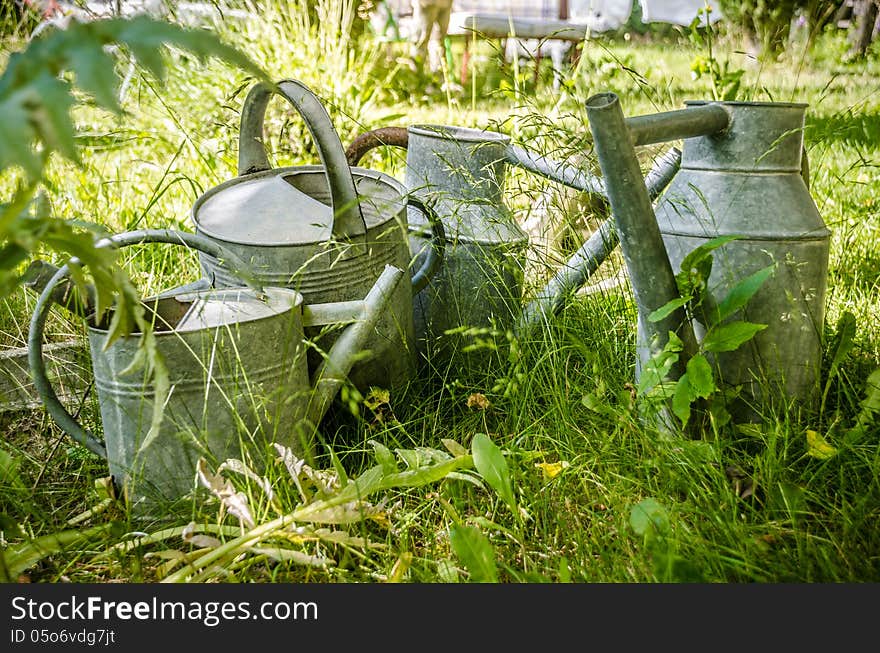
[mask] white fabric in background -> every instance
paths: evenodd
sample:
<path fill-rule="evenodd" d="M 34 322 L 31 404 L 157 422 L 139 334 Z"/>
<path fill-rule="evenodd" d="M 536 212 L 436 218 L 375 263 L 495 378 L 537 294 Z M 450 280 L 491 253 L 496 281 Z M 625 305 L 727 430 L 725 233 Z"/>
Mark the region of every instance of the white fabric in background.
<path fill-rule="evenodd" d="M 708 4 L 712 10 L 709 14 L 708 19 L 711 24 L 723 18 L 717 2 L 704 0 L 639 0 L 642 13 L 642 22 L 646 23 L 655 22 L 662 22 L 686 26 L 690 25 L 697 16 L 699 10 L 703 8 Z"/>
<path fill-rule="evenodd" d="M 568 6 L 569 10 L 568 15 L 570 20 L 579 23 L 587 23 L 591 29 L 600 32 L 615 30 L 623 26 L 628 20 L 632 10 L 632 0 L 569 0 Z"/>

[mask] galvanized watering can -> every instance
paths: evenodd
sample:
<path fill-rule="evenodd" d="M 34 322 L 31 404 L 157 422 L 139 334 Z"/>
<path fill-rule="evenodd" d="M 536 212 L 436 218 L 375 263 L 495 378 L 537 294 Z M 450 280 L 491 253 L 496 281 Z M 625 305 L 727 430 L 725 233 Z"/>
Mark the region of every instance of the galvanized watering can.
<path fill-rule="evenodd" d="M 407 236 L 406 207 L 413 207 L 433 229 L 431 253 L 412 274 L 411 283 L 399 284 L 365 349 L 365 358 L 354 365 L 349 378 L 364 393 L 372 386 L 398 389 L 410 380 L 416 367 L 412 297 L 422 289 L 437 269 L 445 248 L 443 226 L 421 201 L 408 195 L 404 186 L 391 176 L 372 170 L 349 168 L 342 145 L 327 112 L 313 92 L 297 80 L 283 80 L 274 87 L 260 83 L 252 88 L 244 101 L 241 118 L 238 176 L 211 189 L 196 200 L 191 215 L 197 233 L 222 245 L 243 260 L 261 284 L 298 290 L 308 304 L 360 300 L 377 280 L 387 264 L 410 270 L 411 259 Z M 274 91 L 285 97 L 302 117 L 316 145 L 322 164 L 272 169 L 263 144 L 263 125 L 266 108 Z M 217 287 L 241 285 L 240 281 L 209 254 L 199 256 L 206 277 Z M 305 333 L 323 349 L 330 348 L 337 334 L 308 326 Z M 309 351 L 309 366 L 314 370 L 322 359 L 318 351 Z"/>
<path fill-rule="evenodd" d="M 404 271 L 387 265 L 362 301 L 304 306 L 302 294 L 292 289 L 253 286 L 195 290 L 175 289 L 143 302 L 148 315 L 153 318 L 155 347 L 168 369 L 167 396 L 144 366 L 135 364 L 141 351 L 139 334 L 121 338 L 108 346 L 108 319 L 88 325 L 88 337 L 103 426 L 103 442 L 80 425 L 60 402 L 47 376 L 42 353 L 43 328 L 53 301 L 53 290 L 69 276 L 69 265 L 62 266 L 42 290 L 29 326 L 29 363 L 34 382 L 51 416 L 66 433 L 108 461 L 110 472 L 138 515 L 146 515 L 184 496 L 195 487 L 197 459 L 204 457 L 215 464 L 230 458 L 243 459 L 259 470 L 277 442 L 309 457 L 315 430 L 353 364 L 396 295 Z M 207 238 L 183 232 L 148 230 L 117 235 L 100 245 L 117 247 L 154 242 L 185 244 L 242 274 L 242 261 Z M 321 366 L 310 376 L 305 355 L 304 328 L 331 323 L 349 323 L 334 342 Z M 156 401 L 165 397 L 159 429 L 150 429 Z"/>
<path fill-rule="evenodd" d="M 650 322 L 646 316 L 679 296 L 674 277 L 688 253 L 713 238 L 729 235 L 738 237 L 716 249 L 708 289 L 713 302 L 719 303 L 736 284 L 757 271 L 775 264 L 775 272 L 745 306 L 727 318 L 768 325 L 741 348 L 716 353 L 714 361 L 724 387 L 742 389 L 733 412 L 735 420 L 756 421 L 768 401 L 780 408 L 793 403 L 810 408 L 818 397 L 830 235 L 809 192 L 803 136 L 806 104 L 746 102 L 687 102 L 687 109 L 625 119 L 616 94 L 604 93 L 591 97 L 586 104 L 595 145 L 639 311 L 639 374 L 643 364 L 665 344 L 669 330 L 677 331 L 686 346 L 680 361 L 669 376 L 678 378 L 707 331 L 700 315 L 690 323 L 681 308 L 659 322 Z M 644 186 L 632 182 L 639 173 L 634 147 L 684 138 L 681 169 L 653 209 Z"/>
<path fill-rule="evenodd" d="M 359 135 L 345 151 L 350 165 L 355 165 L 373 147 L 388 145 L 407 149 L 404 185 L 431 200 L 448 237 L 441 269 L 415 300 L 416 343 L 420 353 L 430 366 L 444 368 L 453 360 L 458 372 L 462 362 L 482 370 L 486 363 L 486 355 L 467 350 L 476 340 L 462 333 L 463 327 L 494 328 L 504 332 L 511 329 L 522 336 L 539 327 L 551 314 L 558 312 L 574 291 L 584 283 L 616 246 L 616 235 L 609 221 L 576 253 L 533 301 L 523 308 L 523 279 L 528 238 L 504 202 L 503 189 L 508 165 L 513 165 L 575 189 L 602 196 L 606 195 L 602 181 L 580 169 L 512 145 L 510 137 L 497 132 L 445 125 L 415 125 L 407 127 L 386 127 Z M 678 168 L 680 153 L 673 149 L 657 159 L 645 182 L 655 198 L 669 182 Z M 413 255 L 421 257 L 433 250 L 428 242 L 433 229 L 420 214 L 409 213 L 410 243 Z"/>

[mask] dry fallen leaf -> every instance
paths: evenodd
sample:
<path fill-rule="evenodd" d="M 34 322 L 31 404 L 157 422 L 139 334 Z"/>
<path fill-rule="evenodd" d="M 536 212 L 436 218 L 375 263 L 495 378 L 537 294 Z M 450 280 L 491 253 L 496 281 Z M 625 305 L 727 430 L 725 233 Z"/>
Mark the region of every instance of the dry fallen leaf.
<path fill-rule="evenodd" d="M 197 466 L 198 477 L 203 486 L 210 490 L 221 502 L 225 509 L 232 515 L 238 518 L 240 522 L 249 528 L 254 528 L 255 522 L 250 512 L 246 495 L 241 492 L 236 492 L 229 480 L 219 475 L 213 474 L 208 468 L 207 462 L 203 459 L 199 459 Z"/>
<path fill-rule="evenodd" d="M 472 393 L 467 400 L 467 408 L 476 408 L 479 410 L 487 410 L 491 405 L 488 399 L 481 393 Z"/>

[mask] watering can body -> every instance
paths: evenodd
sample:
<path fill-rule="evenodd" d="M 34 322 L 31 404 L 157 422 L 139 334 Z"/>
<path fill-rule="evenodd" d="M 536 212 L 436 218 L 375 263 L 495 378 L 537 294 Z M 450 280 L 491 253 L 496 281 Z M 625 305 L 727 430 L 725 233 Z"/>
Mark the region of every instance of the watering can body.
<path fill-rule="evenodd" d="M 174 327 L 154 333 L 156 348 L 166 365 L 171 394 L 164 402 L 161 426 L 148 442 L 155 401 L 164 401 L 147 369 L 130 369 L 141 348 L 139 335 L 126 336 L 107 346 L 108 330 L 94 326 L 88 328 L 89 344 L 110 473 L 124 489 L 129 502 L 139 510 L 162 500 L 169 501 L 186 495 L 196 486 L 195 470 L 199 458 L 205 458 L 214 466 L 230 458 L 241 459 L 255 469 L 263 466 L 275 443 L 288 447 L 301 456 L 310 453 L 309 431 L 300 429 L 311 392 L 303 341 L 302 296 L 292 290 L 267 288 L 263 298 L 243 287 L 172 295 L 164 298 L 190 307 L 184 319 Z"/>
<path fill-rule="evenodd" d="M 523 282 L 528 236 L 517 223 L 504 200 L 503 193 L 509 158 L 510 137 L 496 132 L 452 126 L 416 125 L 409 127 L 404 185 L 431 201 L 444 226 L 447 243 L 442 266 L 430 283 L 415 298 L 415 327 L 419 353 L 431 366 L 465 365 L 479 370 L 485 368 L 492 351 L 467 348 L 487 336 L 486 329 L 504 334 L 512 328 L 521 309 Z M 430 226 L 419 213 L 409 212 L 410 249 L 420 260 L 430 251 L 432 234 Z"/>
<path fill-rule="evenodd" d="M 69 275 L 69 266 L 62 267 L 43 290 L 32 318 L 29 336 L 29 361 L 34 382 L 53 419 L 72 437 L 106 459 L 112 475 L 138 517 L 154 515 L 195 489 L 197 462 L 202 457 L 215 465 L 233 457 L 259 471 L 280 444 L 302 456 L 311 456 L 313 439 L 318 425 L 396 293 L 404 271 L 388 265 L 360 301 L 305 306 L 302 294 L 291 289 L 260 286 L 172 290 L 142 302 L 147 313 L 153 316 L 152 348 L 164 365 L 165 377 L 154 376 L 151 365 L 145 365 L 141 334 L 133 334 L 110 341 L 109 317 L 88 326 L 88 339 L 103 428 L 103 442 L 84 429 L 60 403 L 47 377 L 42 354 L 42 334 L 55 287 Z M 118 246 L 148 242 L 180 242 L 233 266 L 238 273 L 248 276 L 236 256 L 204 237 L 181 232 L 147 231 L 117 235 L 107 245 Z M 323 362 L 313 374 L 307 367 L 305 325 L 345 324 Z"/>
<path fill-rule="evenodd" d="M 294 79 L 278 83 L 278 90 L 300 112 L 316 142 L 323 164 L 271 169 L 261 140 L 265 109 L 273 90 L 261 83 L 250 91 L 242 111 L 239 159 L 239 176 L 209 190 L 196 201 L 191 215 L 197 232 L 219 243 L 245 261 L 259 283 L 298 290 L 307 304 L 361 300 L 387 265 L 409 270 L 411 259 L 407 237 L 406 216 L 408 205 L 427 212 L 423 204 L 407 196 L 403 184 L 380 172 L 348 167 L 341 144 L 326 112 L 312 92 Z M 349 380 L 363 392 L 375 385 L 386 389 L 403 387 L 415 372 L 415 336 L 413 318 L 413 284 L 398 286 L 364 353 L 364 358 L 352 368 Z M 309 369 L 315 370 L 338 335 L 333 329 L 306 327 L 306 334 L 318 346 L 308 353 Z M 205 275 L 218 287 L 241 285 L 241 281 L 209 255 L 200 256 Z M 415 285 L 432 272 L 423 267 L 412 276 Z M 425 263 L 433 270 L 436 260 Z"/>
<path fill-rule="evenodd" d="M 405 187 L 432 203 L 446 234 L 445 252 L 438 272 L 415 298 L 414 312 L 417 349 L 428 366 L 445 374 L 445 369 L 454 369 L 457 375 L 470 369 L 483 372 L 500 349 L 503 353 L 506 335 L 528 336 L 549 314 L 558 311 L 613 250 L 617 242 L 609 220 L 564 267 L 542 294 L 523 309 L 522 300 L 529 238 L 504 202 L 504 187 L 508 166 L 512 165 L 574 189 L 604 198 L 605 185 L 588 171 L 511 145 L 509 136 L 493 131 L 454 126 L 425 124 L 403 127 L 385 127 L 358 136 L 345 151 L 350 164 L 356 164 L 367 151 L 382 144 L 406 148 Z M 419 212 L 408 212 L 411 251 L 418 261 L 432 253 L 432 227 Z M 657 159 L 645 183 L 654 199 L 670 181 L 678 166 L 680 155 L 674 148 Z M 479 343 L 493 341 L 488 348 Z"/>
<path fill-rule="evenodd" d="M 681 168 L 655 207 L 655 214 L 673 270 L 679 272 L 684 257 L 701 244 L 720 236 L 738 236 L 715 251 L 708 291 L 719 302 L 739 281 L 769 265 L 775 265 L 774 273 L 741 311 L 730 318 L 768 325 L 751 340 L 734 351 L 717 353 L 715 357 L 724 385 L 744 388 L 735 415 L 743 419 L 754 418 L 754 409 L 771 397 L 796 398 L 807 406 L 817 398 L 830 242 L 830 235 L 808 190 L 803 133 L 806 104 L 721 102 L 730 115 L 730 125 L 720 133 L 684 139 Z M 701 341 L 707 327 L 699 319 L 693 324 L 696 338 Z M 704 106 L 706 102 L 688 102 L 688 108 Z"/>

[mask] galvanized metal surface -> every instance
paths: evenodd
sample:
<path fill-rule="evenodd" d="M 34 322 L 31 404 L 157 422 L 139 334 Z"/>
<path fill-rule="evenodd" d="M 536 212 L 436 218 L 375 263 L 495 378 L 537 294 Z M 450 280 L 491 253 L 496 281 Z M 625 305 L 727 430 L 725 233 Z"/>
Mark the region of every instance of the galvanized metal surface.
<path fill-rule="evenodd" d="M 154 333 L 156 350 L 165 363 L 170 383 L 169 394 L 164 398 L 161 427 L 155 432 L 149 430 L 159 392 L 148 369 L 131 365 L 142 349 L 138 334 L 119 339 L 107 347 L 108 330 L 90 324 L 89 343 L 103 426 L 103 442 L 80 425 L 60 403 L 46 374 L 41 336 L 55 285 L 70 273 L 65 265 L 41 293 L 31 323 L 29 338 L 30 367 L 40 394 L 51 416 L 67 433 L 107 459 L 111 474 L 124 489 L 137 514 L 145 515 L 161 504 L 181 497 L 194 488 L 196 461 L 203 456 L 216 463 L 231 458 L 244 459 L 258 469 L 277 441 L 305 456 L 310 453 L 313 432 L 358 354 L 369 338 L 404 274 L 399 268 L 386 267 L 363 302 L 358 321 L 348 326 L 329 352 L 327 361 L 311 381 L 306 363 L 301 294 L 286 288 L 200 290 L 175 296 L 183 307 L 177 326 Z M 323 324 L 341 313 L 336 306 L 310 306 L 311 319 Z M 152 242 L 152 232 L 138 232 L 137 238 L 122 234 L 113 243 Z M 199 247 L 204 240 L 190 234 L 180 234 L 190 246 Z M 222 255 L 210 240 L 204 249 Z"/>
<path fill-rule="evenodd" d="M 678 308 L 665 318 L 656 322 L 649 321 L 647 316 L 679 296 L 674 274 L 658 226 L 654 219 L 651 200 L 642 179 L 638 159 L 630 140 L 622 110 L 617 96 L 612 93 L 599 93 L 586 100 L 586 110 L 607 191 L 613 218 L 638 308 L 638 327 L 642 337 L 640 346 L 644 351 L 642 361 L 661 351 L 667 342 L 669 331 L 677 333 L 685 345 L 678 364 L 669 373 L 672 380 L 683 374 L 687 360 L 696 350 L 696 343 L 692 328 L 682 308 Z"/>
<path fill-rule="evenodd" d="M 538 328 L 563 308 L 573 293 L 583 286 L 617 246 L 619 242 L 613 219 L 608 219 L 601 224 L 578 250 L 562 265 L 554 276 L 536 296 L 526 305 L 516 326 L 516 334 L 522 338 L 528 337 Z M 656 199 L 669 183 L 679 169 L 681 153 L 677 148 L 672 148 L 658 158 L 644 180 L 651 200 Z"/>
<path fill-rule="evenodd" d="M 629 139 L 634 146 L 653 144 L 719 133 L 729 126 L 732 117 L 722 104 L 713 103 L 693 106 L 691 110 L 677 110 L 627 118 L 625 122 L 629 133 Z"/>
<path fill-rule="evenodd" d="M 292 288 L 302 293 L 307 304 L 359 300 L 367 293 L 387 265 L 409 270 L 411 259 L 407 238 L 406 211 L 410 207 L 428 214 L 422 218 L 430 224 L 437 223 L 432 212 L 417 199 L 411 199 L 402 183 L 380 172 L 348 166 L 342 145 L 326 111 L 312 91 L 293 79 L 279 82 L 277 89 L 303 117 L 316 143 L 322 164 L 272 169 L 262 143 L 263 120 L 272 89 L 260 83 L 250 91 L 242 110 L 239 176 L 208 191 L 196 201 L 191 214 L 197 232 L 217 241 L 246 260 L 256 277 L 267 285 Z M 443 250 L 443 229 L 434 234 L 433 256 L 412 274 L 416 288 L 399 285 L 385 315 L 381 319 L 363 357 L 351 370 L 351 381 L 364 393 L 373 385 L 388 389 L 402 388 L 415 374 L 415 337 L 412 314 L 413 290 L 421 289 L 436 269 Z M 318 347 L 309 352 L 309 370 L 315 371 L 338 335 L 338 330 L 310 327 L 305 331 Z M 241 285 L 236 276 L 208 255 L 200 258 L 206 276 L 219 286 Z"/>
<path fill-rule="evenodd" d="M 740 419 L 757 419 L 756 411 L 770 401 L 785 406 L 794 401 L 802 407 L 814 407 L 818 398 L 830 240 L 830 234 L 808 190 L 803 172 L 807 169 L 803 144 L 803 129 L 807 104 L 727 102 L 721 103 L 731 116 L 730 126 L 720 134 L 685 140 L 682 168 L 656 206 L 656 217 L 674 270 L 678 270 L 685 255 L 708 240 L 725 234 L 742 236 L 716 250 L 709 285 L 714 300 L 720 301 L 738 281 L 767 266 L 776 265 L 775 272 L 743 310 L 731 318 L 769 325 L 741 349 L 716 355 L 724 383 L 745 388 L 736 411 Z M 702 339 L 706 325 L 699 321 L 694 324 L 697 336 Z M 688 102 L 686 112 L 706 106 L 704 102 Z"/>
<path fill-rule="evenodd" d="M 603 180 L 575 167 L 512 145 L 508 136 L 497 132 L 446 125 L 413 125 L 408 128 L 388 127 L 357 136 L 346 152 L 350 164 L 356 164 L 368 150 L 381 144 L 407 148 L 405 185 L 433 201 L 449 239 L 442 269 L 415 301 L 415 325 L 417 346 L 422 359 L 434 368 L 484 367 L 493 354 L 474 349 L 475 343 L 486 338 L 487 329 L 505 333 L 514 327 L 522 334 L 538 325 L 548 311 L 557 311 L 576 288 L 583 284 L 617 243 L 611 229 L 603 229 L 570 262 L 569 270 L 561 271 L 558 279 L 548 287 L 551 295 L 535 301 L 522 313 L 522 290 L 528 238 L 505 204 L 503 189 L 508 165 L 513 165 L 580 191 L 605 195 Z M 671 178 L 678 163 L 677 155 L 659 158 L 649 182 L 653 196 L 659 194 Z M 412 211 L 409 215 L 411 250 L 420 258 L 431 248 L 426 241 L 432 231 Z M 476 335 L 467 335 L 468 326 L 476 331 Z M 455 355 L 468 349 L 467 355 Z"/>

